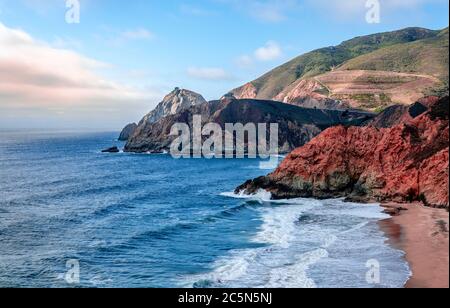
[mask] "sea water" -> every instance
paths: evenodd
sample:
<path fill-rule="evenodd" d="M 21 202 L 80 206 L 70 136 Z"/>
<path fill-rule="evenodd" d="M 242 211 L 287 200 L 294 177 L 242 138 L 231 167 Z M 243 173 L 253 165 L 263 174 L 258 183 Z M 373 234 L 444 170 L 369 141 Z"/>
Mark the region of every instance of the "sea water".
<path fill-rule="evenodd" d="M 120 154 L 102 154 L 100 150 L 115 145 L 124 146 L 115 141 L 117 133 L 10 133 L 0 133 L 0 287 L 239 287 L 403 287 L 410 274 L 402 252 L 391 248 L 377 222 L 387 217 L 378 205 L 363 205 L 334 200 L 297 199 L 272 202 L 268 193 L 263 192 L 251 197 L 234 195 L 233 189 L 248 179 L 264 175 L 268 171 L 259 169 L 260 160 L 244 159 L 185 159 L 175 160 L 170 155 Z M 368 281 L 367 276 L 371 259 L 379 263 L 379 281 Z M 74 261 L 79 265 L 79 282 L 67 281 L 67 273 Z"/>

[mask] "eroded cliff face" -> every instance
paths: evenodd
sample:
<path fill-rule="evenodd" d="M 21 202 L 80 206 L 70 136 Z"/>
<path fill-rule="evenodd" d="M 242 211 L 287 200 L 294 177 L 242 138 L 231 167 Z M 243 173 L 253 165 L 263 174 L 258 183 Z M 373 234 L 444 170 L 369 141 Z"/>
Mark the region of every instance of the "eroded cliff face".
<path fill-rule="evenodd" d="M 346 197 L 358 201 L 398 202 L 423 201 L 427 206 L 448 208 L 449 144 L 449 101 L 447 97 L 430 104 L 428 111 L 417 117 L 390 128 L 378 128 L 373 126 L 361 127 L 332 127 L 325 131 L 306 145 L 293 151 L 282 163 L 276 171 L 268 176 L 249 181 L 236 189 L 237 193 L 253 194 L 261 188 L 271 192 L 274 199 L 301 197 L 327 198 Z"/>
<path fill-rule="evenodd" d="M 325 110 L 302 108 L 274 101 L 246 100 L 241 100 L 228 96 L 219 101 L 215 101 L 193 106 L 175 114 L 164 117 L 157 122 L 143 121 L 125 146 L 125 151 L 132 152 L 144 152 L 157 153 L 169 151 L 171 143 L 177 137 L 170 135 L 172 126 L 177 123 L 187 124 L 192 129 L 193 115 L 201 115 L 203 125 L 209 123 L 216 123 L 224 130 L 227 123 L 235 124 L 239 123 L 246 124 L 250 123 L 259 124 L 265 124 L 268 129 L 272 123 L 277 123 L 279 127 L 279 153 L 288 153 L 294 149 L 305 144 L 315 137 L 328 127 L 338 125 L 359 125 L 374 117 L 370 114 L 352 111 Z"/>
<path fill-rule="evenodd" d="M 253 99 L 257 98 L 257 90 L 255 86 L 251 83 L 247 83 L 242 87 L 231 92 L 229 93 L 232 94 L 235 98 L 240 99 Z"/>

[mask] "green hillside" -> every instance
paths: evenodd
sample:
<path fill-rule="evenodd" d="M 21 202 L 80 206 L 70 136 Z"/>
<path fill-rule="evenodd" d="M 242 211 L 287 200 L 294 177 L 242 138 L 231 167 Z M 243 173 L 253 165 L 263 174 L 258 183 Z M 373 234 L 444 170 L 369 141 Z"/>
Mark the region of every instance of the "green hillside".
<path fill-rule="evenodd" d="M 368 70 L 389 71 L 409 73 L 420 73 L 430 75 L 438 78 L 443 81 L 448 80 L 448 74 L 449 58 L 448 54 L 449 46 L 448 28 L 439 33 L 437 36 L 408 43 L 398 44 L 377 50 L 368 54 L 360 56 L 350 60 L 342 65 L 339 69 L 346 70 Z"/>
<path fill-rule="evenodd" d="M 298 57 L 278 67 L 251 83 L 256 88 L 257 98 L 262 99 L 272 99 L 296 81 L 302 79 L 316 76 L 330 71 L 338 67 L 342 69 L 376 69 L 407 71 L 411 71 L 431 74 L 442 79 L 448 78 L 448 29 L 441 31 L 437 31 L 420 28 L 408 28 L 402 30 L 354 38 L 334 47 L 329 47 L 313 51 Z M 239 88 L 232 91 L 232 93 L 239 93 Z"/>

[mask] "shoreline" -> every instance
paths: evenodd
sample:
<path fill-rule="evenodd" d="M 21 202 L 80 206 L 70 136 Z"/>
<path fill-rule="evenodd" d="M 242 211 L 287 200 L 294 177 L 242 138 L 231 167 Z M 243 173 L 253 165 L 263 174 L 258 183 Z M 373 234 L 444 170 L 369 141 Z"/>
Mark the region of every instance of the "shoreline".
<path fill-rule="evenodd" d="M 410 204 L 398 204 L 390 203 L 382 205 L 392 217 L 379 222 L 380 227 L 390 240 L 386 241 L 394 248 L 404 251 L 406 260 L 413 274 L 405 285 L 405 288 L 449 288 L 449 214 L 447 210 L 430 208 L 424 206 L 418 203 Z"/>

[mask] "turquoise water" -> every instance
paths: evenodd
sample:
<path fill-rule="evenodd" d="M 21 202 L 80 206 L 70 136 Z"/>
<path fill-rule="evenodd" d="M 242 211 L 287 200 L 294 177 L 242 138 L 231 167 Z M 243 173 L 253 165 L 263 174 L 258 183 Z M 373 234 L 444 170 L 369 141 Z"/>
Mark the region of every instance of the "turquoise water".
<path fill-rule="evenodd" d="M 103 154 L 99 151 L 116 143 L 117 133 L 88 134 L 72 133 L 0 133 L 0 287 L 72 287 L 64 280 L 67 260 L 78 260 L 80 267 L 80 283 L 74 286 L 92 287 L 402 287 L 410 274 L 402 253 L 385 244 L 386 239 L 376 223 L 386 217 L 377 205 L 344 204 L 341 200 L 316 201 L 303 199 L 272 203 L 264 193 L 249 200 L 228 193 L 245 180 L 266 174 L 268 170 L 259 170 L 259 160 L 221 160 L 191 159 L 175 160 L 167 155 Z M 378 260 L 381 267 L 381 284 L 368 284 L 366 280 L 366 262 L 372 259 Z"/>

